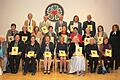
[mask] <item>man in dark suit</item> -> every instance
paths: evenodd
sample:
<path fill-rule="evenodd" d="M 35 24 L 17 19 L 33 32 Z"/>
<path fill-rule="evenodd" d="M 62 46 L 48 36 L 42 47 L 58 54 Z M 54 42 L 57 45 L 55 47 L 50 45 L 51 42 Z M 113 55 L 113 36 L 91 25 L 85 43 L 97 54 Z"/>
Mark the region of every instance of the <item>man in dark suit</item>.
<path fill-rule="evenodd" d="M 83 29 L 85 34 L 85 29 L 90 26 L 92 27 L 91 32 L 91 34 L 95 36 L 96 32 L 96 26 L 95 22 L 90 19 L 92 18 L 91 15 L 88 15 L 87 17 L 87 21 L 83 22 Z"/>
<path fill-rule="evenodd" d="M 67 22 L 65 21 L 63 21 L 63 16 L 61 14 L 59 17 L 59 22 L 58 20 L 55 24 L 55 31 L 57 35 L 60 31 L 59 32 L 59 27 L 63 27 L 61 26 L 65 25 L 67 30 Z"/>

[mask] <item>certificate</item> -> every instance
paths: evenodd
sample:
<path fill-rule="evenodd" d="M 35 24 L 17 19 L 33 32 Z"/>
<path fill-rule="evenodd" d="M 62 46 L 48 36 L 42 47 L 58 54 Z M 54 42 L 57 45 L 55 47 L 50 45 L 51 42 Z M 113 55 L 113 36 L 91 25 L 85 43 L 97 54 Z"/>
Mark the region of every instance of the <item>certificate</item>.
<path fill-rule="evenodd" d="M 62 27 L 58 27 L 58 32 L 61 32 L 62 31 Z"/>
<path fill-rule="evenodd" d="M 48 28 L 45 26 L 41 28 L 41 29 L 44 34 L 48 32 Z"/>
<path fill-rule="evenodd" d="M 89 31 L 93 31 L 93 26 L 91 25 L 87 25 L 87 29 L 88 28 L 91 30 Z"/>
<path fill-rule="evenodd" d="M 28 26 L 28 30 L 31 34 L 33 31 L 33 26 Z"/>
<path fill-rule="evenodd" d="M 64 38 L 64 42 L 67 43 L 67 35 L 62 35 Z"/>
<path fill-rule="evenodd" d="M 28 57 L 34 57 L 35 53 L 35 51 L 28 51 Z"/>
<path fill-rule="evenodd" d="M 65 57 L 66 56 L 67 56 L 64 50 L 59 50 L 59 56 Z"/>
<path fill-rule="evenodd" d="M 84 44 L 85 46 L 89 44 L 90 44 L 90 38 L 85 38 L 84 40 Z"/>
<path fill-rule="evenodd" d="M 73 32 L 74 26 L 75 25 L 70 25 L 70 31 Z"/>
<path fill-rule="evenodd" d="M 44 53 L 44 57 L 51 57 L 52 56 L 51 52 L 47 51 Z"/>
<path fill-rule="evenodd" d="M 8 42 L 10 42 L 14 40 L 14 36 L 8 36 Z"/>
<path fill-rule="evenodd" d="M 99 57 L 99 55 L 98 55 L 96 50 L 91 50 L 91 57 Z"/>
<path fill-rule="evenodd" d="M 37 37 L 35 38 L 38 43 L 40 42 L 40 38 Z"/>
<path fill-rule="evenodd" d="M 83 55 L 82 52 L 82 47 L 76 47 L 76 56 L 82 56 Z"/>
<path fill-rule="evenodd" d="M 109 57 L 112 57 L 112 50 L 106 49 L 105 50 L 105 55 Z"/>
<path fill-rule="evenodd" d="M 26 36 L 22 36 L 22 40 L 23 42 L 27 41 L 28 37 Z"/>
<path fill-rule="evenodd" d="M 98 37 L 98 44 L 102 44 L 103 42 L 103 37 Z"/>
<path fill-rule="evenodd" d="M 12 47 L 12 51 L 11 55 L 18 55 L 18 47 Z"/>
<path fill-rule="evenodd" d="M 50 42 L 54 43 L 54 37 L 50 37 Z"/>

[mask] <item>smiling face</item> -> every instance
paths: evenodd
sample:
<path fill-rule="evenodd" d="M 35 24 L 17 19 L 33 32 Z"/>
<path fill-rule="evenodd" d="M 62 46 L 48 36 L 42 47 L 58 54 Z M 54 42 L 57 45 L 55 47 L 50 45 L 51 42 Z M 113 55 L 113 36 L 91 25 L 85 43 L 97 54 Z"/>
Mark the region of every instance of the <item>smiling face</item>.
<path fill-rule="evenodd" d="M 29 13 L 28 15 L 28 19 L 31 20 L 33 16 L 32 13 Z"/>
<path fill-rule="evenodd" d="M 104 44 L 108 44 L 108 39 L 106 39 L 108 38 L 104 39 Z"/>
<path fill-rule="evenodd" d="M 66 30 L 66 26 L 63 26 L 62 29 L 63 32 L 66 32 L 67 28 Z"/>
<path fill-rule="evenodd" d="M 35 41 L 35 37 L 33 35 L 31 38 L 31 43 L 34 43 Z"/>
<path fill-rule="evenodd" d="M 19 42 L 18 41 L 20 40 L 20 36 L 18 35 L 15 36 L 15 41 Z"/>
<path fill-rule="evenodd" d="M 90 16 L 92 15 L 88 15 L 87 17 L 87 21 L 88 19 L 90 21 L 92 17 Z"/>
<path fill-rule="evenodd" d="M 50 42 L 50 38 L 51 37 L 47 36 L 46 35 L 45 40 L 48 44 Z"/>

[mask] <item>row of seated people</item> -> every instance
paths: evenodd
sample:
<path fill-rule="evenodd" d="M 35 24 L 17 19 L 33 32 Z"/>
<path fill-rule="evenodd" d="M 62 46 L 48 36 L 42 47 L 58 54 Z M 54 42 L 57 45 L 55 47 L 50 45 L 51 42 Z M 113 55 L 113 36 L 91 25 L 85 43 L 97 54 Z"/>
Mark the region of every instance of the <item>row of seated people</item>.
<path fill-rule="evenodd" d="M 106 35 L 103 31 L 103 27 L 101 26 L 98 27 L 98 31 L 100 31 L 104 33 L 105 34 L 101 36 L 105 36 L 103 40 L 102 47 L 101 46 L 96 44 L 94 38 L 91 38 L 92 36 L 91 36 L 89 28 L 86 28 L 86 33 L 83 37 L 79 34 L 78 33 L 78 29 L 76 28 L 74 28 L 74 32 L 67 36 L 68 37 L 70 37 L 67 42 L 65 38 L 63 35 L 60 34 L 63 32 L 64 36 L 66 33 L 66 27 L 64 26 L 63 25 L 62 30 L 63 31 L 59 33 L 60 37 L 57 39 L 59 39 L 58 43 L 57 40 L 56 42 L 57 38 L 53 38 L 56 40 L 52 41 L 51 41 L 52 39 L 50 35 L 51 34 L 47 34 L 52 31 L 53 27 L 51 25 L 49 28 L 49 32 L 44 36 L 41 43 L 39 45 L 39 40 L 37 43 L 36 38 L 36 37 L 32 32 L 31 35 L 20 35 L 21 31 L 18 35 L 17 32 L 14 36 L 14 41 L 9 42 L 9 37 L 8 40 L 8 59 L 10 63 L 11 72 L 13 73 L 17 73 L 18 71 L 20 60 L 21 56 L 23 58 L 25 63 L 24 66 L 24 73 L 23 73 L 25 76 L 28 71 L 29 67 L 30 67 L 33 76 L 35 74 L 36 70 L 35 59 L 40 59 L 41 57 L 41 55 L 44 59 L 44 73 L 48 72 L 49 75 L 50 73 L 51 59 L 53 59 L 55 46 L 56 46 L 56 52 L 58 55 L 59 60 L 60 58 L 60 74 L 62 71 L 62 64 L 64 61 L 64 72 L 66 72 L 66 58 L 68 58 L 64 55 L 65 56 L 61 56 L 58 54 L 62 51 L 60 50 L 65 51 L 66 54 L 69 53 L 68 56 L 69 59 L 71 59 L 70 68 L 69 74 L 70 73 L 72 73 L 77 72 L 78 76 L 80 71 L 83 75 L 84 74 L 85 68 L 85 54 L 86 52 L 86 57 L 89 61 L 90 67 L 90 71 L 91 73 L 96 71 L 96 66 L 97 68 L 99 58 L 95 56 L 96 57 L 91 57 L 92 52 L 90 51 L 92 50 L 96 52 L 97 50 L 97 54 L 101 57 L 100 58 L 104 60 L 104 64 L 108 72 L 109 72 L 109 69 L 108 69 L 110 66 L 112 70 L 113 68 L 113 62 L 112 57 L 109 57 L 109 58 L 105 56 L 105 49 L 110 49 L 111 51 L 111 48 L 110 43 L 108 46 L 108 38 L 105 37 L 108 37 L 104 35 Z M 20 55 L 12 55 L 12 51 L 13 47 L 18 47 L 18 53 Z M 80 52 L 78 52 L 76 47 L 82 47 L 82 54 L 84 55 L 78 54 L 76 54 Z M 87 43 L 85 46 L 85 41 L 83 44 L 82 40 L 84 41 L 85 38 L 90 38 L 88 45 Z M 32 51 L 32 53 L 37 54 L 31 57 L 28 55 L 29 51 Z M 46 57 L 45 53 L 48 52 L 46 53 L 50 52 L 52 54 L 51 57 Z M 22 39 L 22 36 L 28 36 L 27 40 Z M 27 29 L 25 25 L 23 28 L 23 32 L 28 30 Z M 14 25 L 10 27 L 15 27 L 14 24 L 11 25 Z M 37 27 L 35 28 L 38 28 L 34 30 L 36 30 L 40 29 Z M 95 36 L 95 38 L 96 40 L 98 36 Z M 108 60 L 110 60 L 110 63 L 108 63 Z M 93 63 L 94 61 L 94 65 L 93 67 Z M 31 66 L 31 67 L 29 66 L 30 64 Z M 109 66 L 107 65 L 110 64 Z M 55 37 L 54 35 L 53 37 Z M 98 41 L 97 43 L 99 43 Z"/>

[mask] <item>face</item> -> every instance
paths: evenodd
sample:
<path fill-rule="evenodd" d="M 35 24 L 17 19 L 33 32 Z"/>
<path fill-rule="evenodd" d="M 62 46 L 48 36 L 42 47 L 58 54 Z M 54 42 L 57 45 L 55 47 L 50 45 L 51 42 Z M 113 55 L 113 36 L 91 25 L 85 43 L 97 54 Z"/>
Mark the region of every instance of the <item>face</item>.
<path fill-rule="evenodd" d="M 101 32 L 102 32 L 102 27 L 98 27 L 98 31 Z"/>
<path fill-rule="evenodd" d="M 23 26 L 22 30 L 25 31 L 27 31 L 27 27 L 25 27 Z"/>
<path fill-rule="evenodd" d="M 31 42 L 35 42 L 35 37 L 31 37 Z"/>
<path fill-rule="evenodd" d="M 49 29 L 50 32 L 53 32 L 53 28 L 51 26 Z"/>
<path fill-rule="evenodd" d="M 60 40 L 60 42 L 64 42 L 64 37 L 61 37 Z"/>
<path fill-rule="evenodd" d="M 32 18 L 33 17 L 31 13 L 28 14 L 28 19 L 31 20 Z"/>
<path fill-rule="evenodd" d="M 107 44 L 108 43 L 108 39 L 105 39 L 104 42 L 104 44 Z"/>
<path fill-rule="evenodd" d="M 50 37 L 48 36 L 46 36 L 45 39 L 46 42 L 50 42 Z"/>
<path fill-rule="evenodd" d="M 74 18 L 75 22 L 78 22 L 78 17 L 77 16 Z"/>
<path fill-rule="evenodd" d="M 20 40 L 20 36 L 18 35 L 15 36 L 15 41 L 19 41 Z"/>
<path fill-rule="evenodd" d="M 74 29 L 74 33 L 76 33 L 77 35 L 78 31 L 77 29 L 76 29 Z"/>
<path fill-rule="evenodd" d="M 87 20 L 91 20 L 91 15 L 88 15 L 87 18 Z"/>
<path fill-rule="evenodd" d="M 88 35 L 90 33 L 90 29 L 88 28 L 85 29 L 85 30 Z"/>
<path fill-rule="evenodd" d="M 63 20 L 63 16 L 61 14 L 59 17 L 59 20 L 63 21 L 61 20 Z"/>
<path fill-rule="evenodd" d="M 113 26 L 113 30 L 116 31 L 117 31 L 117 26 Z"/>
<path fill-rule="evenodd" d="M 91 38 L 90 40 L 90 44 L 94 44 L 95 42 L 94 38 Z"/>
<path fill-rule="evenodd" d="M 37 26 L 35 29 L 35 32 L 38 32 L 39 30 L 39 28 Z"/>
<path fill-rule="evenodd" d="M 15 26 L 11 26 L 11 30 L 15 30 L 17 28 Z"/>
<path fill-rule="evenodd" d="M 66 26 L 63 26 L 62 29 L 63 32 L 67 31 L 66 30 Z"/>
<path fill-rule="evenodd" d="M 46 16 L 44 16 L 44 21 L 47 21 L 48 19 L 48 17 Z"/>

